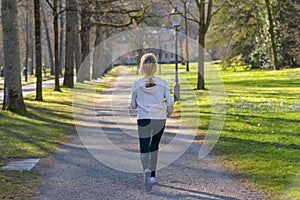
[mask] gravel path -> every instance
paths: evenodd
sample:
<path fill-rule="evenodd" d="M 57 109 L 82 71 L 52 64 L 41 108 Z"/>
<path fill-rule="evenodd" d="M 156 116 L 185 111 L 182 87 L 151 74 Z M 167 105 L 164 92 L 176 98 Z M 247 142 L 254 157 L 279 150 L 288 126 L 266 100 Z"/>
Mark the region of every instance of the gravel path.
<path fill-rule="evenodd" d="M 217 157 L 210 155 L 202 159 L 198 159 L 199 144 L 194 142 L 184 154 L 174 162 L 166 167 L 158 170 L 157 175 L 157 183 L 149 193 L 144 189 L 142 173 L 130 173 L 116 170 L 103 164 L 96 159 L 85 147 L 77 134 L 68 143 L 64 145 L 57 151 L 48 157 L 41 160 L 33 170 L 41 174 L 42 178 L 40 186 L 36 192 L 34 199 L 51 199 L 55 200 L 70 199 L 166 199 L 224 199 L 228 200 L 245 199 L 266 199 L 263 195 L 243 186 L 238 180 L 224 172 L 220 163 Z M 107 137 L 113 143 L 117 146 L 123 149 L 134 153 L 138 153 L 138 143 L 137 138 L 125 132 L 135 133 L 136 126 L 134 117 L 124 118 L 124 121 L 116 120 L 125 113 L 128 105 L 133 77 L 125 70 L 115 84 L 107 88 L 99 97 L 96 106 L 98 122 Z M 161 150 L 174 138 L 174 134 L 178 134 L 180 123 L 178 119 L 174 118 L 168 118 L 166 131 L 162 139 Z M 124 93 L 116 95 L 116 88 Z M 119 99 L 119 105 L 111 105 Z"/>
<path fill-rule="evenodd" d="M 23 97 L 36 91 L 36 84 L 31 84 L 23 86 L 22 87 L 22 93 Z M 52 80 L 43 81 L 43 88 L 49 88 L 54 87 L 55 81 L 54 79 L 50 79 Z M 0 90 L 0 100 L 1 104 L 3 102 L 4 94 L 4 90 Z M 63 81 L 63 78 L 60 78 L 60 83 L 64 82 Z"/>

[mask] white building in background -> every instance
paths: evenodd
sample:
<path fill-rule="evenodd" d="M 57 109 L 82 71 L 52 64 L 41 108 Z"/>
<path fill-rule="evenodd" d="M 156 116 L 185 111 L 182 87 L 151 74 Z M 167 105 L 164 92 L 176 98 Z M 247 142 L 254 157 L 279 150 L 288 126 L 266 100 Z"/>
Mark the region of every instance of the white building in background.
<path fill-rule="evenodd" d="M 154 53 L 156 56 L 159 63 L 171 63 L 175 62 L 175 56 L 174 52 L 175 50 L 174 29 L 150 29 L 148 33 L 144 34 L 145 30 L 143 28 L 143 34 L 139 35 L 130 36 L 130 38 L 126 38 L 126 36 L 119 38 L 116 42 L 119 48 L 112 48 L 117 50 L 112 53 L 114 58 L 118 58 L 114 61 L 113 65 L 136 65 L 137 59 L 141 57 L 140 53 L 141 54 L 148 52 Z M 182 37 L 178 39 L 178 52 L 179 56 L 178 57 L 180 63 L 181 61 L 181 57 L 182 47 L 185 47 L 184 43 L 185 41 L 185 36 L 180 34 L 177 35 Z M 122 51 L 125 49 L 129 49 L 130 44 L 132 46 L 137 46 L 130 49 L 137 49 L 139 49 L 122 55 Z M 190 49 L 189 54 L 192 54 L 192 49 Z"/>

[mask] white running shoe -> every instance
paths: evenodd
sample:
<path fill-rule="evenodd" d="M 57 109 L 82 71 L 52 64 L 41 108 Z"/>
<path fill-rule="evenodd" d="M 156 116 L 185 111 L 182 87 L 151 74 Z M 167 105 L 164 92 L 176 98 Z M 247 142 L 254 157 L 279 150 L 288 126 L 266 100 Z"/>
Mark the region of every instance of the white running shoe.
<path fill-rule="evenodd" d="M 152 185 L 156 184 L 156 179 L 153 177 L 150 178 L 150 182 Z"/>
<path fill-rule="evenodd" d="M 152 189 L 152 185 L 150 181 L 151 175 L 151 170 L 149 169 L 145 169 L 144 174 L 144 181 L 145 187 L 147 191 L 151 191 Z"/>

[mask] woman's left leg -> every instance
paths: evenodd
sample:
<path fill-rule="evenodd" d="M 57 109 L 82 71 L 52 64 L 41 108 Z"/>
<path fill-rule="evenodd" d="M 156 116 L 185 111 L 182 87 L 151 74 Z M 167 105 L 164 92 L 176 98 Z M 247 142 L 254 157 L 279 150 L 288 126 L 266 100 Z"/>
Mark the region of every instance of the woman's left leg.
<path fill-rule="evenodd" d="M 150 119 L 141 119 L 137 121 L 138 123 L 139 145 L 140 143 L 140 157 L 143 169 L 143 171 L 146 169 L 150 169 L 151 165 L 150 158 L 150 149 L 151 133 L 151 129 L 150 125 L 151 121 Z"/>

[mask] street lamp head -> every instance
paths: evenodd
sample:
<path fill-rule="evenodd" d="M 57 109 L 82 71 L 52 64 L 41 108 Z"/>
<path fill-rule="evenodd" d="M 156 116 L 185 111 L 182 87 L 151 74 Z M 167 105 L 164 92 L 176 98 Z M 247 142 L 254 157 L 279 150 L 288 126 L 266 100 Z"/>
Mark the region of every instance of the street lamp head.
<path fill-rule="evenodd" d="M 180 13 L 177 9 L 177 7 L 175 7 L 170 15 L 171 20 L 172 22 L 172 26 L 176 27 L 179 26 L 180 26 L 182 17 L 182 13 Z"/>

